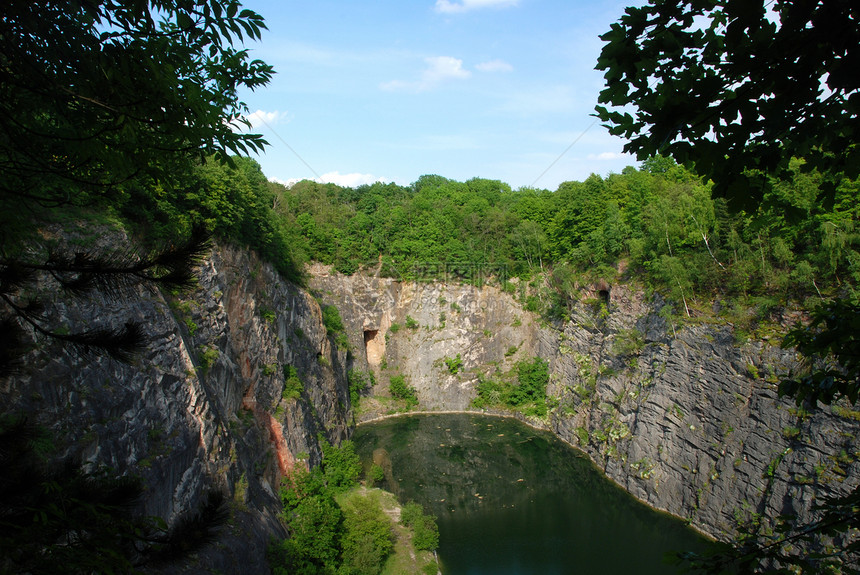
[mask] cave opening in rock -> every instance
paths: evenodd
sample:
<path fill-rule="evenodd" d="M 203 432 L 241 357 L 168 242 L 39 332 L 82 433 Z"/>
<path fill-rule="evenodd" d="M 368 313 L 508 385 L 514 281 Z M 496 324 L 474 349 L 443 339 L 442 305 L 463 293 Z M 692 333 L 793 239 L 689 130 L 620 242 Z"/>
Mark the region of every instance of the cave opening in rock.
<path fill-rule="evenodd" d="M 373 367 L 379 366 L 384 355 L 385 351 L 385 345 L 384 336 L 381 336 L 379 329 L 364 329 L 364 340 L 367 359 L 369 365 Z"/>
<path fill-rule="evenodd" d="M 598 296 L 601 302 L 604 303 L 608 308 L 610 301 L 610 293 L 608 289 L 603 289 L 598 292 Z"/>

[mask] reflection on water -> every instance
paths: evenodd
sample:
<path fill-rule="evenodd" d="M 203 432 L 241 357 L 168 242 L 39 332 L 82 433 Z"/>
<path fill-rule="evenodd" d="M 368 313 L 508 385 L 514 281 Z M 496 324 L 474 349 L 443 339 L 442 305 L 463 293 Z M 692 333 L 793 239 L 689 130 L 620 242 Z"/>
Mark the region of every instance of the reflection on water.
<path fill-rule="evenodd" d="M 466 414 L 408 416 L 361 425 L 353 438 L 366 468 L 375 462 L 385 469 L 386 488 L 397 494 L 401 501 L 416 500 L 437 515 L 440 532 L 440 559 L 447 575 L 472 574 L 672 574 L 677 570 L 662 561 L 667 551 L 701 548 L 701 538 L 679 521 L 644 506 L 608 480 L 585 457 L 550 434 L 534 430 L 514 420 Z"/>

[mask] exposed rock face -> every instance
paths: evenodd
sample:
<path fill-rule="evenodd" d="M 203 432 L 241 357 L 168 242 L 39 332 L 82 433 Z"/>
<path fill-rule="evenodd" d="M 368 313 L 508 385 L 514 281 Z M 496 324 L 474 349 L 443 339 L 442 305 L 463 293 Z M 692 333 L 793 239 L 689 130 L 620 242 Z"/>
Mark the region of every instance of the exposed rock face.
<path fill-rule="evenodd" d="M 660 301 L 646 301 L 642 292 L 626 286 L 597 286 L 580 302 L 572 304 L 572 319 L 563 324 L 542 327 L 537 317 L 522 310 L 512 297 L 495 288 L 433 283 L 412 284 L 359 276 L 347 277 L 316 267 L 310 284 L 325 302 L 339 306 L 355 353 L 354 368 L 374 370 L 378 383 L 372 394 L 386 396 L 388 380 L 393 374 L 402 374 L 417 391 L 421 409 L 468 409 L 480 375 L 509 370 L 517 360 L 539 355 L 550 362 L 551 377 L 548 394 L 559 402 L 548 421 L 532 423 L 552 429 L 559 437 L 585 450 L 612 478 L 641 500 L 689 520 L 694 526 L 717 537 L 735 532 L 737 521 L 757 513 L 771 518 L 783 513 L 807 514 L 816 497 L 845 492 L 857 482 L 860 425 L 856 412 L 818 410 L 811 416 L 777 396 L 775 382 L 796 360 L 794 354 L 763 342 L 736 343 L 730 327 L 681 327 L 669 324 L 659 315 Z M 362 421 L 385 414 L 389 404 L 370 398 L 362 401 Z M 452 375 L 443 360 L 460 354 L 463 369 Z M 409 317 L 420 327 L 405 327 Z"/>
<path fill-rule="evenodd" d="M 277 483 L 294 465 L 317 464 L 321 457 L 318 433 L 334 443 L 349 436 L 353 422 L 346 379 L 347 368 L 374 372 L 378 382 L 372 397 L 363 399 L 361 419 L 376 417 L 391 409 L 385 398 L 390 377 L 401 373 L 416 390 L 422 409 L 468 410 L 481 376 L 511 370 L 518 360 L 541 356 L 551 363 L 549 394 L 559 402 L 548 420 L 535 422 L 585 450 L 612 478 L 642 500 L 680 516 L 715 536 L 734 530 L 736 515 L 807 512 L 817 496 L 849 490 L 858 481 L 858 412 L 821 410 L 809 417 L 775 395 L 775 377 L 795 361 L 794 355 L 764 342 L 736 344 L 730 327 L 674 327 L 659 316 L 660 301 L 646 301 L 640 291 L 623 286 L 596 286 L 589 300 L 572 304 L 573 318 L 562 325 L 545 325 L 500 289 L 438 283 L 402 283 L 388 279 L 338 275 L 318 267 L 312 271 L 311 285 L 323 302 L 338 305 L 353 353 L 338 350 L 325 330 L 319 305 L 308 293 L 279 279 L 274 271 L 245 251 L 220 246 L 202 266 L 197 292 L 173 298 L 142 289 L 125 302 L 100 298 L 74 303 L 57 295 L 47 281 L 42 287 L 51 325 L 76 329 L 136 320 L 147 326 L 151 346 L 132 367 L 101 358 L 83 358 L 51 344 L 30 355 L 24 372 L 5 382 L 0 390 L 5 412 L 27 412 L 56 434 L 59 454 L 142 476 L 148 488 L 142 511 L 171 521 L 196 509 L 208 490 L 227 494 L 234 517 L 217 542 L 168 572 L 268 573 L 264 550 L 271 536 L 285 535 L 278 519 Z M 285 367 L 304 383 L 298 400 L 286 385 Z M 462 364 L 453 370 L 446 361 L 458 358 Z"/>
<path fill-rule="evenodd" d="M 54 285 L 42 285 L 52 324 L 77 329 L 102 324 L 117 325 L 134 318 L 146 326 L 150 345 L 136 365 L 125 365 L 99 357 L 83 358 L 53 344 L 30 356 L 25 371 L 6 382 L 1 390 L 5 412 L 25 412 L 55 433 L 61 456 L 79 457 L 86 462 L 141 476 L 147 489 L 142 512 L 163 517 L 169 523 L 186 513 L 195 511 L 208 491 L 219 491 L 229 497 L 232 519 L 220 532 L 219 541 L 166 572 L 269 573 L 264 551 L 271 537 L 285 535 L 276 513 L 281 506 L 276 495 L 280 478 L 300 457 L 315 465 L 321 457 L 317 433 L 336 443 L 350 434 L 344 351 L 338 351 L 328 340 L 318 304 L 307 293 L 281 280 L 271 268 L 244 251 L 222 246 L 201 266 L 199 287 L 193 294 L 168 300 L 159 293 L 142 289 L 128 300 L 114 301 L 99 297 L 73 303 L 52 293 Z M 285 365 L 292 366 L 304 384 L 300 399 L 283 398 Z"/>
<path fill-rule="evenodd" d="M 465 410 L 474 398 L 479 376 L 500 369 L 508 369 L 521 359 L 536 356 L 551 336 L 538 336 L 541 331 L 534 315 L 523 311 L 510 296 L 489 285 L 479 289 L 467 285 L 434 283 L 403 283 L 387 278 L 372 278 L 360 275 L 344 276 L 321 266 L 314 266 L 309 285 L 325 303 L 334 303 L 340 310 L 355 358 L 354 368 L 373 371 L 377 377 L 377 392 L 384 393 L 391 375 L 400 374 L 416 389 L 422 408 L 436 410 Z M 454 374 L 443 361 L 459 356 L 463 366 Z M 378 414 L 373 410 L 363 412 L 364 419 Z"/>

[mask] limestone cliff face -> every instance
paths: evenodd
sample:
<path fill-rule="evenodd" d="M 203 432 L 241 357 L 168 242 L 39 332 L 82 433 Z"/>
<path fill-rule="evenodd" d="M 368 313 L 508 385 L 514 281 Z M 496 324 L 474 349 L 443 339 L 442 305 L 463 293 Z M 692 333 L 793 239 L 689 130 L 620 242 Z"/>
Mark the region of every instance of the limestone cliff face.
<path fill-rule="evenodd" d="M 359 275 L 347 276 L 333 272 L 322 265 L 312 268 L 309 286 L 323 302 L 335 304 L 341 312 L 355 357 L 353 365 L 355 369 L 372 371 L 377 377 L 377 395 L 383 394 L 392 375 L 400 374 L 417 390 L 421 407 L 433 410 L 465 410 L 474 398 L 479 376 L 510 368 L 519 360 L 552 351 L 545 344 L 551 339 L 549 330 L 541 329 L 534 315 L 523 311 L 510 296 L 489 285 L 480 289 L 465 285 L 440 283 L 405 283 L 386 278 L 373 278 Z M 455 375 L 451 373 L 444 361 L 459 355 L 463 365 Z M 377 406 L 362 410 L 361 418 L 374 418 L 385 407 Z"/>
<path fill-rule="evenodd" d="M 201 266 L 199 287 L 193 294 L 173 297 L 142 289 L 131 297 L 116 301 L 98 297 L 73 303 L 52 293 L 55 287 L 46 282 L 42 287 L 52 324 L 73 329 L 136 320 L 146 325 L 150 346 L 134 366 L 96 357 L 83 358 L 55 345 L 30 354 L 25 371 L 4 383 L 1 393 L 6 412 L 25 412 L 54 433 L 59 449 L 57 456 L 75 456 L 93 465 L 106 465 L 122 473 L 138 474 L 145 480 L 146 494 L 141 511 L 173 521 L 185 513 L 194 512 L 208 491 L 224 492 L 230 502 L 232 519 L 221 531 L 218 542 L 191 557 L 184 565 L 169 567 L 164 572 L 268 573 L 264 551 L 270 537 L 285 535 L 276 515 L 280 506 L 276 493 L 281 476 L 301 458 L 317 464 L 321 456 L 317 435 L 321 433 L 334 443 L 348 436 L 350 429 L 345 371 L 346 354 L 337 350 L 328 339 L 318 304 L 307 293 L 286 282 L 247 251 L 220 246 Z M 284 366 L 291 366 L 304 384 L 299 399 L 285 393 Z"/>
<path fill-rule="evenodd" d="M 421 409 L 468 409 L 480 375 L 509 370 L 516 361 L 537 355 L 549 360 L 551 373 L 548 394 L 559 402 L 547 421 L 533 421 L 587 452 L 607 475 L 643 501 L 686 519 L 702 530 L 717 537 L 735 531 L 737 521 L 757 513 L 771 518 L 783 513 L 807 514 L 815 499 L 831 493 L 843 493 L 858 482 L 860 448 L 856 412 L 818 410 L 811 417 L 777 396 L 775 382 L 796 360 L 794 354 L 764 342 L 736 343 L 730 326 L 677 327 L 660 317 L 660 300 L 647 301 L 641 291 L 627 286 L 601 286 L 571 305 L 572 320 L 552 326 L 543 324 L 497 288 L 431 283 L 409 284 L 386 279 L 338 275 L 318 266 L 310 283 L 323 301 L 337 305 L 345 319 L 354 353 L 353 368 L 375 371 L 378 383 L 373 395 L 385 396 L 390 375 L 402 373 L 417 391 Z M 378 417 L 392 408 L 383 398 L 362 399 L 361 420 Z M 460 354 L 464 366 L 452 375 L 443 360 Z"/>

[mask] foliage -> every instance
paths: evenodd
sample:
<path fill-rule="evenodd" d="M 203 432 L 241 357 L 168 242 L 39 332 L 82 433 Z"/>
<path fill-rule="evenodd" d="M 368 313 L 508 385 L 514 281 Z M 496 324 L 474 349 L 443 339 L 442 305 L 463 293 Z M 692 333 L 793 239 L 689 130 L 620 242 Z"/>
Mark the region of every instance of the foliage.
<path fill-rule="evenodd" d="M 326 441 L 322 440 L 323 459 L 322 468 L 327 488 L 333 493 L 342 492 L 357 484 L 362 472 L 362 466 L 354 445 L 351 441 L 345 440 L 337 448 Z"/>
<path fill-rule="evenodd" d="M 384 471 L 383 467 L 377 464 L 372 464 L 369 471 L 368 475 L 368 479 L 371 484 L 376 484 L 382 482 L 384 479 Z"/>
<path fill-rule="evenodd" d="M 406 317 L 405 324 L 407 328 L 412 329 L 416 329 L 420 327 L 419 323 L 410 316 L 408 314 Z"/>
<path fill-rule="evenodd" d="M 462 359 L 459 353 L 453 358 L 445 357 L 443 360 L 450 374 L 455 375 L 459 372 L 462 367 L 463 363 Z"/>
<path fill-rule="evenodd" d="M 220 353 L 217 347 L 211 346 L 206 346 L 199 349 L 199 361 L 202 376 L 205 376 L 220 356 Z"/>
<path fill-rule="evenodd" d="M 472 406 L 476 408 L 501 407 L 518 410 L 527 415 L 542 417 L 546 415 L 548 410 L 546 391 L 549 379 L 548 362 L 540 357 L 534 357 L 531 361 L 523 360 L 518 362 L 512 371 L 503 378 L 480 378 L 476 391 L 476 397 L 472 402 Z M 510 380 L 512 376 L 516 378 L 516 384 Z"/>
<path fill-rule="evenodd" d="M 382 265 L 379 272 L 405 279 L 437 279 L 478 283 L 479 278 L 494 279 L 517 296 L 527 309 L 544 314 L 549 319 L 567 319 L 578 289 L 601 280 L 614 284 L 618 269 L 625 269 L 671 302 L 684 318 L 702 315 L 702 299 L 722 299 L 734 315 L 722 318 L 753 333 L 769 320 L 773 306 L 752 312 L 755 297 L 804 305 L 809 296 L 830 296 L 860 279 L 860 210 L 856 201 L 860 184 L 844 177 L 837 185 L 832 210 L 817 200 L 824 174 L 809 170 L 804 160 L 790 160 L 788 179 L 770 178 L 765 203 L 750 212 L 730 211 L 725 200 L 712 197 L 712 184 L 668 157 L 657 157 L 644 161 L 639 169 L 631 168 L 604 178 L 594 175 L 581 182 L 565 182 L 555 191 L 495 189 L 483 181 L 456 182 L 442 178 L 422 178 L 411 186 L 377 184 L 351 189 L 302 181 L 288 189 L 275 186 L 281 218 L 305 222 L 301 238 L 293 238 L 294 251 L 326 263 L 344 260 L 357 268 Z M 524 226 L 540 237 L 538 249 L 523 240 Z M 406 327 L 419 328 L 418 322 L 407 316 Z M 506 280 L 514 276 L 521 277 L 517 285 Z M 469 196 L 473 188 L 487 195 Z"/>
<path fill-rule="evenodd" d="M 85 208 L 108 218 L 128 204 L 136 189 L 144 189 L 152 202 L 173 194 L 174 174 L 188 174 L 196 158 L 212 155 L 227 161 L 230 153 L 260 151 L 265 143 L 259 135 L 233 130 L 230 123 L 249 124 L 240 117 L 248 111 L 237 93 L 265 85 L 274 73 L 269 66 L 236 47 L 246 38 L 258 39 L 264 26 L 262 17 L 231 0 L 206 0 L 192 4 L 169 1 L 37 4 L 16 0 L 4 5 L 0 28 L 0 230 L 0 322 L 4 331 L 0 375 L 9 374 L 22 344 L 23 326 L 38 333 L 40 338 L 65 343 L 86 352 L 106 353 L 124 361 L 142 346 L 141 328 L 131 322 L 126 328 L 102 328 L 65 334 L 51 328 L 36 311 L 41 303 L 26 292 L 40 274 L 51 275 L 68 295 L 98 290 L 109 296 L 128 295 L 126 288 L 139 281 L 171 288 L 188 286 L 196 258 L 208 251 L 204 229 L 190 221 L 182 236 L 158 237 L 145 249 L 116 252 L 69 250 L 46 244 L 36 229 Z"/>
<path fill-rule="evenodd" d="M 328 333 L 335 338 L 335 342 L 339 349 L 349 349 L 349 344 L 342 318 L 337 307 L 333 305 L 321 305 L 323 323 Z"/>
<path fill-rule="evenodd" d="M 0 40 L 3 75 L 0 122 L 0 152 L 4 174 L 0 195 L 5 205 L 12 199 L 42 205 L 85 204 L 100 198 L 115 199 L 122 194 L 122 185 L 143 171 L 157 179 L 175 168 L 175 162 L 191 155 L 214 154 L 226 160 L 228 154 L 263 150 L 263 137 L 233 129 L 236 124 L 251 126 L 243 117 L 249 111 L 237 94 L 244 88 L 254 89 L 269 83 L 273 68 L 234 47 L 246 37 L 257 40 L 265 26 L 261 17 L 250 10 L 241 10 L 236 0 L 208 0 L 192 3 L 157 0 L 129 4 L 116 1 L 70 5 L 58 3 L 39 4 L 15 0 L 5 5 Z"/>
<path fill-rule="evenodd" d="M 680 3 L 655 1 L 632 9 L 601 38 L 606 42 L 597 67 L 606 71 L 606 87 L 599 100 L 616 108 L 597 107 L 598 116 L 609 124 L 610 132 L 630 139 L 624 150 L 643 158 L 662 152 L 714 180 L 713 195 L 727 198 L 739 215 L 732 217 L 715 201 L 713 212 L 691 212 L 689 216 L 719 274 L 731 292 L 765 296 L 814 286 L 818 298 L 825 298 L 818 281 L 826 273 L 840 289 L 831 291 L 835 303 L 822 303 L 813 313 L 812 325 L 795 327 L 782 341 L 807 356 L 809 374 L 787 378 L 779 390 L 809 408 L 844 397 L 853 403 L 858 398 L 857 331 L 859 310 L 843 298 L 854 289 L 833 272 L 847 251 L 856 254 L 856 210 L 845 203 L 856 204 L 860 157 L 858 153 L 858 82 L 852 72 L 860 58 L 860 26 L 848 2 L 806 3 L 783 1 L 716 0 Z M 819 573 L 837 572 L 845 559 L 856 558 L 857 542 L 849 537 L 822 547 L 820 542 L 859 525 L 858 488 L 847 497 L 827 500 L 814 519 L 802 525 L 795 517 L 780 517 L 772 534 L 754 520 L 731 544 L 718 545 L 710 555 L 681 554 L 695 568 L 709 573 L 761 571 Z M 675 284 L 689 316 L 688 300 L 702 282 L 688 272 L 705 270 L 706 256 L 700 252 L 697 266 L 680 260 L 670 238 L 681 224 L 664 212 L 667 252 L 655 268 L 667 285 Z M 747 314 L 751 328 L 767 318 L 769 304 Z M 855 264 L 843 261 L 843 275 L 854 277 Z M 713 250 L 711 243 L 720 232 L 724 249 Z M 671 171 L 664 161 L 653 161 L 650 167 Z M 773 462 L 765 474 L 770 478 L 776 470 Z M 785 429 L 783 434 L 793 438 L 796 429 Z M 632 104 L 633 115 L 620 109 Z"/>
<path fill-rule="evenodd" d="M 514 387 L 508 399 L 508 403 L 514 406 L 522 406 L 529 405 L 529 409 L 523 410 L 528 414 L 541 416 L 546 414 L 546 390 L 549 378 L 547 361 L 536 356 L 532 361 L 519 361 L 516 366 L 518 385 Z"/>
<path fill-rule="evenodd" d="M 285 493 L 282 487 L 282 500 L 284 504 L 284 517 L 287 521 L 290 535 L 289 539 L 274 543 L 269 547 L 269 560 L 275 574 L 300 573 L 334 573 L 339 563 L 340 543 L 343 527 L 343 514 L 331 495 L 325 492 L 321 474 L 299 470 L 294 472 L 289 488 L 297 494 L 291 496 Z"/>
<path fill-rule="evenodd" d="M 418 400 L 416 390 L 406 382 L 405 376 L 398 374 L 391 377 L 389 383 L 389 391 L 394 398 L 404 400 L 406 403 L 407 410 L 418 405 Z"/>
<path fill-rule="evenodd" d="M 510 385 L 505 385 L 505 383 L 497 379 L 480 376 L 478 384 L 476 388 L 476 396 L 471 403 L 473 407 L 481 409 L 504 405 L 504 400 L 509 394 Z"/>
<path fill-rule="evenodd" d="M 297 230 L 273 208 L 277 203 L 277 198 L 257 162 L 249 158 L 231 157 L 231 166 L 220 163 L 209 157 L 172 172 L 168 183 L 137 179 L 127 186 L 127 197 L 119 206 L 121 213 L 135 231 L 150 243 L 164 242 L 184 237 L 195 226 L 207 229 L 222 240 L 237 242 L 253 249 L 265 260 L 270 262 L 284 277 L 297 282 L 302 282 L 301 266 L 307 258 Z"/>
<path fill-rule="evenodd" d="M 644 346 L 644 338 L 642 333 L 634 327 L 634 328 L 619 330 L 613 343 L 613 354 L 621 356 L 625 356 L 638 354 Z"/>
<path fill-rule="evenodd" d="M 350 398 L 353 409 L 357 409 L 360 402 L 361 394 L 375 385 L 375 375 L 371 372 L 365 372 L 352 369 L 347 372 L 348 383 L 350 394 Z"/>
<path fill-rule="evenodd" d="M 381 562 L 391 549 L 390 524 L 378 505 L 361 498 L 349 498 L 349 504 L 341 507 L 334 498 L 357 486 L 361 470 L 361 463 L 351 442 L 345 441 L 338 448 L 321 439 L 323 458 L 321 465 L 309 471 L 298 467 L 284 480 L 280 492 L 283 509 L 282 517 L 287 524 L 290 535 L 289 539 L 271 543 L 268 552 L 269 561 L 275 574 L 300 573 L 378 573 Z"/>
<path fill-rule="evenodd" d="M 327 330 L 331 333 L 336 333 L 344 330 L 343 322 L 338 309 L 333 305 L 324 305 L 322 308 L 322 312 L 323 322 Z"/>
<path fill-rule="evenodd" d="M 819 401 L 829 405 L 843 397 L 853 404 L 857 402 L 860 391 L 860 305 L 851 302 L 838 300 L 820 304 L 814 311 L 811 322 L 807 325 L 798 325 L 785 336 L 782 346 L 788 348 L 795 347 L 804 357 L 808 365 L 808 375 L 784 379 L 780 384 L 780 393 L 796 399 L 798 405 L 806 403 L 814 405 Z"/>
<path fill-rule="evenodd" d="M 401 507 L 401 523 L 413 529 L 413 545 L 416 550 L 426 550 L 430 551 L 434 550 L 438 547 L 439 539 L 439 534 L 435 516 L 429 514 L 425 514 L 421 505 L 415 502 L 410 501 Z"/>
<path fill-rule="evenodd" d="M 835 176 L 824 179 L 819 190 L 827 205 L 833 205 L 838 173 L 854 179 L 860 175 L 860 157 L 856 145 L 858 130 L 857 91 L 860 86 L 854 73 L 859 61 L 860 27 L 850 2 L 802 3 L 779 0 L 765 4 L 764 0 L 722 0 L 678 3 L 652 1 L 642 7 L 628 8 L 624 17 L 600 38 L 606 42 L 596 67 L 605 71 L 606 86 L 598 100 L 617 109 L 597 108 L 599 118 L 608 124 L 611 133 L 627 138 L 625 152 L 638 154 L 640 159 L 659 153 L 673 156 L 678 162 L 694 164 L 698 172 L 715 180 L 715 193 L 749 209 L 758 206 L 772 185 L 768 175 L 791 181 L 790 160 L 794 157 L 805 157 L 808 169 Z M 623 108 L 633 105 L 633 115 Z"/>
<path fill-rule="evenodd" d="M 386 557 L 391 553 L 393 547 L 391 522 L 385 514 L 378 501 L 360 496 L 347 499 L 343 506 L 345 532 L 342 539 L 342 549 L 343 563 L 340 572 L 352 575 L 375 575 L 379 573 Z"/>
<path fill-rule="evenodd" d="M 284 365 L 283 369 L 284 379 L 284 388 L 282 392 L 281 398 L 287 401 L 300 398 L 302 393 L 304 390 L 304 384 L 299 377 L 297 369 L 290 365 Z"/>

